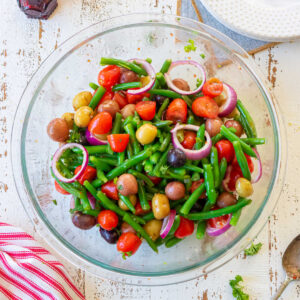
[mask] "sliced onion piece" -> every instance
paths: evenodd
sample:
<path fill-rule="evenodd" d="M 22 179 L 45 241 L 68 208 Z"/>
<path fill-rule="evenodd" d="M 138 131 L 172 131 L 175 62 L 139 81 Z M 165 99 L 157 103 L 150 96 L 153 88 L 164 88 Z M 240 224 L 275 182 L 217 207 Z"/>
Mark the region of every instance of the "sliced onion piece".
<path fill-rule="evenodd" d="M 94 146 L 100 145 L 104 145 L 108 144 L 108 141 L 106 140 L 102 140 L 93 135 L 87 128 L 85 134 L 87 140 L 89 143 L 90 144 Z"/>
<path fill-rule="evenodd" d="M 70 200 L 70 209 L 74 209 L 75 207 L 75 201 L 73 195 Z"/>
<path fill-rule="evenodd" d="M 224 117 L 228 115 L 233 111 L 236 106 L 237 102 L 237 95 L 234 89 L 229 85 L 225 83 L 223 83 L 223 92 L 226 96 L 226 100 L 224 104 L 220 106 L 218 116 L 220 117 Z"/>
<path fill-rule="evenodd" d="M 160 233 L 161 238 L 164 239 L 167 235 L 171 229 L 174 222 L 174 221 L 176 214 L 176 210 L 170 210 L 170 214 L 166 217 L 164 218 L 162 226 Z"/>
<path fill-rule="evenodd" d="M 182 60 L 173 62 L 172 63 L 167 73 L 164 74 L 165 79 L 169 88 L 178 93 L 182 95 L 190 95 L 195 94 L 200 92 L 206 80 L 206 75 L 205 70 L 203 66 L 197 62 L 192 60 L 185 60 L 181 61 Z M 201 73 L 202 81 L 201 85 L 194 90 L 190 91 L 185 91 L 180 89 L 173 84 L 170 74 L 171 70 L 180 65 L 192 65 L 196 67 L 200 72 Z"/>
<path fill-rule="evenodd" d="M 205 132 L 206 142 L 204 146 L 200 149 L 199 150 L 195 150 L 185 149 L 180 143 L 177 137 L 177 132 L 180 130 L 190 130 L 198 132 L 197 131 L 199 130 L 199 126 L 193 125 L 182 125 L 176 124 L 176 126 L 171 130 L 172 136 L 172 141 L 174 148 L 178 148 L 182 150 L 185 154 L 188 159 L 193 160 L 199 160 L 204 158 L 208 156 L 210 152 L 210 150 L 212 146 L 212 142 L 210 137 L 206 130 Z"/>
<path fill-rule="evenodd" d="M 213 236 L 218 236 L 224 233 L 231 227 L 230 222 L 232 216 L 230 213 L 230 217 L 228 219 L 226 224 L 221 228 L 220 229 L 211 227 L 208 224 L 206 228 L 206 233 L 210 236 L 215 237 Z"/>
<path fill-rule="evenodd" d="M 95 209 L 96 201 L 96 200 L 92 194 L 88 192 L 87 191 L 87 196 L 89 200 L 89 202 L 91 206 L 92 209 Z"/>
<path fill-rule="evenodd" d="M 69 183 L 73 182 L 79 178 L 82 175 L 86 168 L 88 164 L 88 153 L 86 149 L 80 144 L 74 143 L 69 143 L 60 147 L 55 153 L 52 160 L 52 169 L 54 174 L 60 182 Z M 82 150 L 83 156 L 83 162 L 80 169 L 78 173 L 76 174 L 71 178 L 67 178 L 63 176 L 62 175 L 58 170 L 56 165 L 64 151 L 68 149 L 72 149 L 73 148 L 78 148 Z"/>
<path fill-rule="evenodd" d="M 222 183 L 223 188 L 228 192 L 233 192 L 233 191 L 229 189 L 228 184 L 230 180 L 231 170 L 232 172 L 232 167 L 230 164 L 227 168 L 226 172 L 225 177 Z"/>
<path fill-rule="evenodd" d="M 260 179 L 262 176 L 262 165 L 259 153 L 258 152 L 255 148 L 252 148 L 255 153 L 257 157 L 256 160 L 254 157 L 253 161 L 254 159 L 254 165 L 256 165 L 256 167 L 254 167 L 254 170 L 258 171 L 255 173 L 257 173 L 255 178 L 254 179 L 252 178 L 251 182 L 253 183 L 257 183 Z"/>
<path fill-rule="evenodd" d="M 138 95 L 146 92 L 150 90 L 153 86 L 155 82 L 155 71 L 151 64 L 150 64 L 145 60 L 134 58 L 136 59 L 130 59 L 129 62 L 135 62 L 141 65 L 146 71 L 147 72 L 150 79 L 149 83 L 143 87 L 139 89 L 129 89 L 128 88 L 127 93 L 133 95 Z"/>

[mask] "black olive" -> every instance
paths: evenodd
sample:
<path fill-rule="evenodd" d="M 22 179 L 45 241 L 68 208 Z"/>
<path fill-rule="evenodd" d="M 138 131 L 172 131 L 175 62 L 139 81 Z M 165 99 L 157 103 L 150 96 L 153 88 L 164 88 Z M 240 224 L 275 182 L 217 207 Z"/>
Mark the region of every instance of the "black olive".
<path fill-rule="evenodd" d="M 119 236 L 119 234 L 117 230 L 115 229 L 109 231 L 104 229 L 100 227 L 100 231 L 99 229 L 101 235 L 104 239 L 104 240 L 110 244 L 116 244 L 118 240 Z"/>
<path fill-rule="evenodd" d="M 95 217 L 90 215 L 84 214 L 81 212 L 78 211 L 74 213 L 72 217 L 72 221 L 75 226 L 83 230 L 87 230 L 93 227 L 96 223 L 96 219 Z"/>
<path fill-rule="evenodd" d="M 157 102 L 158 105 L 161 105 L 164 101 L 166 98 L 166 97 L 159 95 L 154 95 L 153 100 Z"/>
<path fill-rule="evenodd" d="M 168 153 L 167 158 L 168 164 L 173 167 L 180 167 L 184 165 L 186 161 L 186 156 L 184 152 L 180 149 L 171 149 Z"/>

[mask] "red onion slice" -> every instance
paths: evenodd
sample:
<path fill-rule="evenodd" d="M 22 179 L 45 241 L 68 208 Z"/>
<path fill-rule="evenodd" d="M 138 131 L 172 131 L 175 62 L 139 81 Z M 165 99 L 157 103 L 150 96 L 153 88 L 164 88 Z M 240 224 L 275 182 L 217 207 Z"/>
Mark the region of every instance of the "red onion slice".
<path fill-rule="evenodd" d="M 80 144 L 74 143 L 69 143 L 60 147 L 55 153 L 53 157 L 52 164 L 52 169 L 54 174 L 57 178 L 58 180 L 62 182 L 69 183 L 73 182 L 79 178 L 82 175 L 88 164 L 88 153 L 86 149 Z M 71 178 L 67 178 L 61 175 L 56 166 L 60 158 L 64 151 L 68 149 L 72 149 L 73 148 L 78 148 L 82 150 L 83 156 L 83 162 L 81 168 L 78 173 Z"/>
<path fill-rule="evenodd" d="M 89 143 L 90 144 L 95 146 L 100 145 L 104 145 L 108 144 L 108 141 L 106 140 L 101 140 L 99 139 L 95 136 L 87 129 L 86 130 L 85 135 L 87 140 Z"/>
<path fill-rule="evenodd" d="M 171 229 L 174 222 L 174 221 L 176 214 L 176 210 L 171 210 L 169 215 L 168 216 L 164 218 L 162 226 L 160 233 L 161 238 L 164 239 L 167 235 Z"/>
<path fill-rule="evenodd" d="M 178 93 L 182 95 L 190 95 L 195 94 L 200 92 L 206 80 L 206 75 L 205 70 L 203 66 L 197 62 L 192 60 L 184 60 L 182 61 L 178 61 L 172 62 L 172 63 L 167 73 L 164 74 L 165 79 L 169 88 Z M 192 65 L 196 67 L 200 72 L 201 73 L 202 81 L 201 85 L 194 90 L 192 91 L 185 91 L 180 89 L 173 84 L 170 74 L 171 70 L 180 65 Z"/>
<path fill-rule="evenodd" d="M 185 154 L 188 159 L 193 160 L 199 160 L 204 158 L 208 156 L 210 152 L 211 146 L 212 148 L 212 142 L 210 137 L 208 133 L 205 131 L 206 142 L 204 146 L 200 149 L 199 150 L 195 150 L 185 149 L 180 143 L 177 137 L 177 131 L 180 130 L 189 130 L 196 131 L 196 133 L 199 129 L 199 126 L 193 125 L 182 125 L 176 124 L 176 126 L 171 130 L 172 136 L 172 141 L 174 148 L 178 148 L 182 150 Z"/>
<path fill-rule="evenodd" d="M 136 59 L 131 59 L 127 61 L 131 62 L 135 62 L 141 65 L 146 71 L 150 77 L 150 82 L 145 86 L 139 89 L 129 89 L 128 88 L 127 93 L 133 95 L 138 95 L 146 92 L 150 90 L 153 86 L 155 82 L 155 71 L 151 64 L 150 64 L 145 60 L 134 58 Z"/>
<path fill-rule="evenodd" d="M 75 209 L 75 202 L 74 197 L 71 197 L 70 202 L 70 209 Z"/>
<path fill-rule="evenodd" d="M 233 111 L 236 106 L 237 102 L 237 95 L 235 91 L 232 87 L 225 83 L 223 83 L 223 92 L 221 92 L 226 94 L 226 102 L 219 108 L 219 112 L 218 116 L 220 117 L 224 117 L 228 115 Z"/>
<path fill-rule="evenodd" d="M 259 153 L 258 152 L 255 148 L 252 148 L 255 153 L 257 157 L 258 158 L 253 160 L 257 163 L 253 163 L 255 164 L 254 165 L 256 164 L 257 166 L 256 168 L 255 166 L 255 170 L 257 171 L 257 174 L 255 178 L 251 180 L 252 183 L 256 183 L 261 179 L 262 175 L 262 165 Z"/>
<path fill-rule="evenodd" d="M 87 196 L 89 200 L 89 202 L 91 206 L 92 209 L 95 209 L 96 201 L 96 200 L 92 194 L 88 192 L 87 191 Z"/>
<path fill-rule="evenodd" d="M 231 170 L 232 172 L 232 167 L 230 164 L 227 168 L 226 172 L 225 177 L 222 183 L 224 189 L 228 192 L 233 192 L 233 191 L 229 189 L 228 184 L 230 180 Z"/>
<path fill-rule="evenodd" d="M 206 232 L 208 235 L 213 237 L 218 236 L 224 233 L 231 227 L 230 222 L 232 216 L 230 213 L 230 216 L 227 221 L 225 225 L 221 228 L 220 229 L 211 227 L 208 225 L 207 224 L 206 231 Z"/>

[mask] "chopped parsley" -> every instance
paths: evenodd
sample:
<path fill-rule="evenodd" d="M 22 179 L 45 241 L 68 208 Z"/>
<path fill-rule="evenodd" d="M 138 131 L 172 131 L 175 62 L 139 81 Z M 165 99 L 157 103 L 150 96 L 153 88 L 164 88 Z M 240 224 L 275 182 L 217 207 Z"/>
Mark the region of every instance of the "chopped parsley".
<path fill-rule="evenodd" d="M 197 77 L 196 87 L 199 87 L 202 83 L 203 81 L 198 78 Z"/>
<path fill-rule="evenodd" d="M 244 292 L 243 289 L 244 287 L 240 285 L 240 281 L 241 283 L 243 280 L 243 278 L 239 275 L 238 275 L 234 278 L 236 279 L 230 280 L 230 282 L 229 283 L 232 289 L 232 295 L 238 300 L 249 300 L 249 295 Z"/>
<path fill-rule="evenodd" d="M 252 256 L 257 254 L 261 248 L 262 247 L 262 243 L 259 243 L 255 244 L 253 242 L 249 248 L 244 250 L 244 254 L 248 256 Z"/>
<path fill-rule="evenodd" d="M 205 59 L 205 54 L 201 53 L 200 56 L 202 59 Z"/>
<path fill-rule="evenodd" d="M 51 201 L 55 204 L 53 205 L 57 205 L 57 201 L 55 199 Z"/>
<path fill-rule="evenodd" d="M 118 190 L 122 190 L 123 188 L 122 184 L 121 186 L 120 184 L 118 187 Z"/>
<path fill-rule="evenodd" d="M 130 251 L 128 252 L 124 252 L 122 253 L 122 257 L 125 261 L 127 259 L 125 258 L 132 256 L 132 252 Z"/>
<path fill-rule="evenodd" d="M 67 143 L 79 143 L 81 139 L 81 135 L 80 132 L 79 127 L 74 124 L 73 127 L 74 128 L 70 131 L 69 138 L 67 141 Z"/>
<path fill-rule="evenodd" d="M 185 52 L 188 53 L 192 51 L 196 51 L 197 48 L 194 43 L 195 43 L 194 40 L 189 39 L 188 43 L 190 43 L 184 47 Z"/>

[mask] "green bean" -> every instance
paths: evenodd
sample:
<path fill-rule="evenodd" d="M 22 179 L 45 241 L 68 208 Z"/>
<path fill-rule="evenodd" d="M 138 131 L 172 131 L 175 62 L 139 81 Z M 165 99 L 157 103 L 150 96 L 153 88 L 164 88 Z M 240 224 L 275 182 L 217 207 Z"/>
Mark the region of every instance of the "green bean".
<path fill-rule="evenodd" d="M 196 181 L 200 180 L 200 174 L 196 172 L 193 172 L 191 179 L 192 181 Z"/>
<path fill-rule="evenodd" d="M 90 82 L 89 85 L 93 90 L 97 90 L 99 87 L 100 86 L 92 82 Z"/>
<path fill-rule="evenodd" d="M 157 79 L 159 83 L 161 88 L 165 88 L 167 85 L 166 81 L 163 74 L 160 72 L 159 71 L 156 75 L 156 79 Z"/>
<path fill-rule="evenodd" d="M 223 125 L 221 127 L 221 134 L 223 134 L 228 140 L 232 142 L 234 141 L 238 141 L 240 142 L 244 152 L 249 155 L 256 158 L 256 154 L 252 148 L 247 144 L 244 142 L 227 128 Z"/>
<path fill-rule="evenodd" d="M 222 182 L 225 176 L 227 168 L 227 161 L 224 157 L 221 159 L 220 166 L 220 183 Z"/>
<path fill-rule="evenodd" d="M 99 169 L 97 169 L 97 178 L 100 180 L 104 183 L 106 183 L 108 181 L 103 171 Z"/>
<path fill-rule="evenodd" d="M 160 174 L 161 179 L 162 178 L 171 179 L 175 180 L 174 179 L 181 181 L 183 181 L 187 178 L 191 178 L 190 177 L 189 175 L 183 175 L 177 174 L 169 170 L 167 170 L 166 174 Z"/>
<path fill-rule="evenodd" d="M 194 125 L 195 123 L 195 118 L 193 114 L 189 114 L 187 121 L 187 124 L 191 124 Z"/>
<path fill-rule="evenodd" d="M 218 133 L 218 134 L 214 136 L 211 138 L 213 145 L 214 145 L 221 140 L 225 138 L 224 137 L 221 133 Z"/>
<path fill-rule="evenodd" d="M 133 147 L 133 151 L 136 156 L 141 150 L 141 147 L 138 141 L 137 140 L 135 132 L 132 124 L 130 123 L 124 126 L 124 128 L 125 132 L 129 134 L 131 143 Z"/>
<path fill-rule="evenodd" d="M 144 238 L 152 249 L 156 252 L 158 252 L 157 248 L 155 244 L 151 238 L 147 233 L 139 224 L 134 221 L 130 215 L 126 213 L 123 218 L 123 220 L 127 223 L 138 233 Z"/>
<path fill-rule="evenodd" d="M 209 164 L 209 161 L 207 157 L 206 157 L 202 159 L 201 160 L 202 166 L 206 165 L 204 164 Z"/>
<path fill-rule="evenodd" d="M 205 184 L 201 184 L 189 197 L 187 201 L 184 203 L 180 210 L 180 213 L 185 215 L 188 214 L 191 209 L 205 190 Z"/>
<path fill-rule="evenodd" d="M 220 172 L 218 160 L 218 152 L 216 148 L 212 146 L 210 156 L 210 161 L 213 168 L 214 180 L 215 184 L 215 188 L 217 188 L 220 184 Z"/>
<path fill-rule="evenodd" d="M 111 169 L 111 166 L 108 164 L 102 161 L 102 159 L 94 156 L 90 156 L 89 159 L 98 170 L 99 168 L 99 170 L 107 172 L 108 171 Z"/>
<path fill-rule="evenodd" d="M 146 160 L 144 166 L 144 171 L 147 173 L 151 173 L 153 170 L 153 165 L 150 160 Z"/>
<path fill-rule="evenodd" d="M 114 123 L 111 133 L 112 134 L 116 134 L 120 133 L 122 122 L 122 116 L 118 111 L 115 116 Z"/>
<path fill-rule="evenodd" d="M 153 170 L 154 177 L 155 176 L 159 176 L 161 167 L 165 164 L 166 164 L 167 160 L 168 151 L 171 149 L 171 145 L 169 145 L 166 150 L 161 157 L 160 161 L 158 162 Z"/>
<path fill-rule="evenodd" d="M 245 132 L 247 137 L 252 137 L 253 135 L 252 131 L 250 127 L 245 118 L 241 115 L 237 115 L 233 118 L 240 123 L 241 123 L 242 127 Z"/>
<path fill-rule="evenodd" d="M 124 151 L 119 153 L 118 154 L 118 165 L 122 164 L 125 160 L 125 152 Z"/>
<path fill-rule="evenodd" d="M 174 99 L 177 98 L 181 98 L 182 100 L 182 96 L 179 94 L 173 91 L 164 89 L 150 89 L 152 90 L 148 91 L 151 95 L 160 95 L 165 97 Z"/>
<path fill-rule="evenodd" d="M 178 167 L 176 168 L 169 168 L 170 171 L 174 173 L 182 176 L 186 175 L 186 169 L 185 169 L 182 167 Z"/>
<path fill-rule="evenodd" d="M 131 89 L 140 88 L 142 87 L 142 83 L 140 82 L 125 82 L 127 83 L 123 83 L 117 84 L 112 87 L 112 91 L 114 92 L 119 91 Z"/>
<path fill-rule="evenodd" d="M 139 179 L 144 181 L 147 185 L 151 187 L 155 185 L 154 184 L 150 179 L 149 177 L 135 170 L 130 169 L 129 171 L 128 169 L 128 173 L 132 174 L 134 176 Z"/>
<path fill-rule="evenodd" d="M 104 87 L 100 86 L 99 87 L 96 91 L 96 92 L 91 100 L 89 104 L 89 108 L 90 107 L 94 110 L 100 101 L 104 94 L 105 94 L 106 90 Z"/>
<path fill-rule="evenodd" d="M 108 58 L 102 57 L 100 63 L 102 65 L 115 65 L 126 68 L 132 71 L 133 71 L 139 75 L 147 76 L 148 75 L 145 69 L 135 63 L 122 60 L 113 58 Z"/>
<path fill-rule="evenodd" d="M 233 141 L 233 143 L 232 143 L 234 148 L 237 161 L 241 169 L 243 176 L 250 181 L 251 181 L 251 175 L 246 157 L 245 156 L 242 149 L 241 143 L 237 141 Z"/>
<path fill-rule="evenodd" d="M 217 197 L 217 193 L 215 189 L 214 182 L 214 178 L 212 165 L 208 164 L 204 164 L 204 176 L 206 191 L 208 199 L 211 204 L 215 204 L 216 202 Z"/>
<path fill-rule="evenodd" d="M 168 133 L 165 138 L 161 145 L 160 146 L 158 150 L 158 151 L 163 152 L 165 151 L 170 144 L 171 140 L 171 135 L 172 134 Z"/>
<path fill-rule="evenodd" d="M 152 59 L 151 58 L 147 58 L 145 59 L 150 65 L 152 63 Z"/>
<path fill-rule="evenodd" d="M 135 110 L 135 114 L 134 115 L 131 123 L 133 124 L 135 128 L 139 128 L 142 124 L 141 120 L 139 116 Z"/>
<path fill-rule="evenodd" d="M 127 146 L 126 152 L 127 150 L 127 155 L 128 159 L 131 159 L 132 158 L 134 154 L 133 153 L 133 149 L 131 141 L 130 141 Z"/>
<path fill-rule="evenodd" d="M 241 138 L 242 141 L 248 144 L 253 147 L 257 145 L 260 145 L 265 144 L 265 138 Z"/>
<path fill-rule="evenodd" d="M 100 210 L 96 210 L 90 209 L 92 210 L 84 210 L 83 213 L 84 214 L 90 215 L 96 217 L 99 215 Z"/>
<path fill-rule="evenodd" d="M 232 213 L 232 216 L 230 221 L 230 225 L 235 226 L 236 226 L 238 222 L 241 215 L 242 209 L 240 209 Z M 238 197 L 240 198 L 237 200 L 237 204 L 238 203 L 243 199 L 245 198 Z"/>
<path fill-rule="evenodd" d="M 185 102 L 190 109 L 192 108 L 192 100 L 186 95 L 182 95 L 182 97 L 181 97 Z"/>
<path fill-rule="evenodd" d="M 227 207 L 215 210 L 212 210 L 205 212 L 192 213 L 185 216 L 187 219 L 194 220 L 204 220 L 213 218 L 233 213 L 247 205 L 249 205 L 252 201 L 249 199 L 242 199 L 242 200 L 237 203 L 238 204 L 227 206 Z"/>
<path fill-rule="evenodd" d="M 154 194 L 155 193 L 159 193 L 160 192 L 159 189 L 158 189 L 154 187 L 152 187 L 146 186 L 146 190 Z"/>
<path fill-rule="evenodd" d="M 188 178 L 184 180 L 185 185 L 186 189 L 186 191 L 189 191 L 192 185 L 192 181 L 191 178 Z"/>
<path fill-rule="evenodd" d="M 196 238 L 199 239 L 200 239 L 204 238 L 206 229 L 206 221 L 200 220 L 198 223 L 196 234 Z M 214 206 L 208 201 L 207 201 L 204 206 L 202 210 L 202 212 L 206 212 L 211 210 L 210 209 Z"/>
<path fill-rule="evenodd" d="M 80 210 L 77 208 L 82 207 L 81 202 L 80 198 L 78 197 L 74 197 L 74 204 L 75 210 Z M 83 208 L 80 209 L 82 210 Z"/>
<path fill-rule="evenodd" d="M 166 249 L 167 248 L 170 248 L 174 246 L 183 240 L 184 239 L 180 239 L 176 237 L 172 237 L 174 238 L 168 240 L 165 244 Z"/>
<path fill-rule="evenodd" d="M 106 177 L 110 180 L 122 174 L 126 171 L 131 167 L 139 163 L 148 158 L 152 155 L 152 149 L 150 148 L 145 150 L 135 155 L 127 160 L 122 164 L 118 166 L 109 172 L 108 172 Z"/>
<path fill-rule="evenodd" d="M 130 215 L 133 220 L 138 223 L 144 225 L 146 224 L 146 221 L 142 218 L 138 216 L 134 215 Z"/>
<path fill-rule="evenodd" d="M 201 174 L 204 172 L 203 169 L 194 165 L 189 164 L 185 164 L 182 168 L 183 168 L 190 171 L 197 172 Z"/>
<path fill-rule="evenodd" d="M 164 244 L 164 239 L 163 239 L 160 237 L 158 238 L 154 241 L 157 247 L 162 246 L 160 245 Z"/>
<path fill-rule="evenodd" d="M 243 118 L 244 118 L 247 125 L 250 129 L 250 136 L 247 137 L 253 138 L 252 137 L 256 138 L 257 136 L 256 128 L 253 120 L 250 114 L 246 108 L 245 107 L 240 100 L 237 100 L 237 104 L 236 106 L 240 113 L 242 117 Z"/>
<path fill-rule="evenodd" d="M 132 213 L 135 213 L 136 212 L 135 208 L 131 202 L 129 198 L 129 197 L 123 195 L 119 193 L 119 198 L 128 208 Z"/>
<path fill-rule="evenodd" d="M 91 182 L 91 183 L 94 188 L 98 188 L 102 186 L 101 185 L 104 183 L 99 179 L 98 178 L 94 180 Z"/>
<path fill-rule="evenodd" d="M 154 220 L 154 214 L 152 211 L 142 216 L 143 220 L 148 221 L 152 220 L 153 218 Z"/>
<path fill-rule="evenodd" d="M 163 64 L 160 70 L 161 73 L 163 74 L 168 72 L 170 65 L 171 67 L 172 60 L 170 59 L 166 59 Z"/>
<path fill-rule="evenodd" d="M 139 179 L 138 181 L 138 196 L 140 203 L 141 206 L 143 210 L 150 210 L 150 206 L 147 200 L 145 190 L 143 186 L 143 185 Z"/>
<path fill-rule="evenodd" d="M 108 151 L 108 145 L 100 145 L 98 146 L 84 146 L 87 151 L 89 155 L 96 154 L 100 154 L 107 153 Z M 71 150 L 77 153 L 82 153 L 82 151 L 78 148 L 74 148 Z M 79 150 L 76 150 L 77 149 Z"/>
<path fill-rule="evenodd" d="M 172 121 L 168 121 L 168 120 L 166 121 L 158 121 L 153 123 L 153 125 L 157 127 L 158 128 L 163 128 L 168 127 L 174 123 Z"/>
<path fill-rule="evenodd" d="M 161 153 L 160 152 L 156 152 L 150 156 L 150 161 L 153 165 L 157 164 L 161 156 Z"/>
<path fill-rule="evenodd" d="M 165 111 L 169 104 L 169 100 L 167 97 L 167 100 L 166 98 L 160 107 L 156 115 L 159 120 L 160 120 L 164 111 Z"/>
<path fill-rule="evenodd" d="M 103 162 L 112 166 L 117 166 L 118 164 L 117 160 L 113 158 L 105 157 L 99 157 L 101 161 L 102 162 Z"/>
<path fill-rule="evenodd" d="M 133 119 L 133 116 L 131 115 L 129 116 L 125 119 L 123 123 L 123 127 L 130 123 L 132 123 Z"/>

